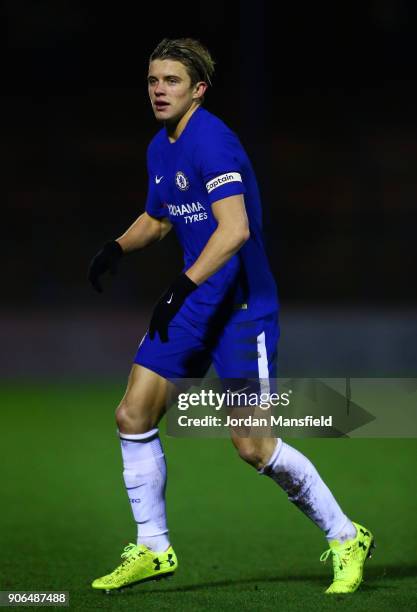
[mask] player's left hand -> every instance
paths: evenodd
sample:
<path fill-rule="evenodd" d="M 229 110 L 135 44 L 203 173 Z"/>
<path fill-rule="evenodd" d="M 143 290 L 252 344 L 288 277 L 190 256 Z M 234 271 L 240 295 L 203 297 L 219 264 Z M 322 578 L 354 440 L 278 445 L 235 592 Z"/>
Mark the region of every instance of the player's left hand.
<path fill-rule="evenodd" d="M 168 342 L 168 325 L 180 309 L 188 295 L 198 287 L 184 272 L 173 282 L 165 293 L 161 297 L 154 308 L 149 327 L 149 335 L 151 340 L 153 340 L 157 331 L 162 342 Z"/>

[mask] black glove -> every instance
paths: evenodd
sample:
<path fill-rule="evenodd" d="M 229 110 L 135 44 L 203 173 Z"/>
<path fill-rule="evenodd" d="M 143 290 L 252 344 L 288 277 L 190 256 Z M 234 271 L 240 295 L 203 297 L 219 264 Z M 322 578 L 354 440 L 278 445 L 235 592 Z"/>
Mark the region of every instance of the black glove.
<path fill-rule="evenodd" d="M 183 273 L 174 281 L 168 289 L 161 297 L 154 308 L 149 327 L 149 336 L 152 341 L 157 331 L 162 342 L 168 342 L 168 325 L 180 309 L 188 295 L 198 287 L 187 275 Z"/>
<path fill-rule="evenodd" d="M 103 247 L 93 258 L 89 266 L 88 275 L 88 279 L 91 283 L 97 292 L 102 293 L 103 290 L 99 278 L 103 274 L 109 270 L 112 274 L 116 274 L 117 265 L 123 254 L 123 249 L 117 241 L 111 241 L 106 243 Z"/>

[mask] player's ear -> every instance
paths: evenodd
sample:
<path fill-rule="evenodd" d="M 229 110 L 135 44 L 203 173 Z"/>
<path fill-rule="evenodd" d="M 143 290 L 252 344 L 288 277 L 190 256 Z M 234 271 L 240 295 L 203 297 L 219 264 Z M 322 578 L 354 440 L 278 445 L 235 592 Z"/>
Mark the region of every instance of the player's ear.
<path fill-rule="evenodd" d="M 195 84 L 194 89 L 193 95 L 193 99 L 197 100 L 203 98 L 206 91 L 208 87 L 207 83 L 200 81 Z"/>

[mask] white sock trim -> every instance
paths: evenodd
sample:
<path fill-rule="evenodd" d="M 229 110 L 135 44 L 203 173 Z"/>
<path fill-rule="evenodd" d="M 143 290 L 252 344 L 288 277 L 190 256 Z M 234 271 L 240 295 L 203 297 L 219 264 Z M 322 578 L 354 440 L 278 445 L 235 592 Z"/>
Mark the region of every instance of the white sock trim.
<path fill-rule="evenodd" d="M 117 430 L 118 435 L 121 439 L 134 441 L 137 440 L 141 440 L 145 441 L 149 438 L 150 438 L 159 434 L 159 428 L 155 428 L 148 431 L 148 432 L 137 434 L 128 434 L 121 432 Z"/>
<path fill-rule="evenodd" d="M 268 461 L 262 469 L 261 467 L 258 471 L 259 474 L 262 475 L 264 474 L 268 467 L 274 463 L 279 455 L 283 446 L 282 441 L 282 439 L 278 438 L 276 440 L 276 445 L 272 454 Z"/>

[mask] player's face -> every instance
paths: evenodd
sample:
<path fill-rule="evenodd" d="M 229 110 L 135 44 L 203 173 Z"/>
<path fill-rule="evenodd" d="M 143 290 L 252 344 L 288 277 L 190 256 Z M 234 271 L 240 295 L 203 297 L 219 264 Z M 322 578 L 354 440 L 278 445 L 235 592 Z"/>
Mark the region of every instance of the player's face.
<path fill-rule="evenodd" d="M 191 86 L 191 80 L 186 68 L 181 62 L 173 60 L 167 59 L 160 60 L 156 59 L 150 63 L 148 75 L 148 86 L 149 96 L 156 119 L 160 121 L 169 122 L 176 122 L 194 105 L 198 103 L 198 99 L 201 97 L 199 83 L 195 86 Z"/>

